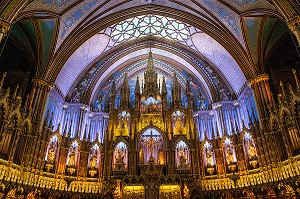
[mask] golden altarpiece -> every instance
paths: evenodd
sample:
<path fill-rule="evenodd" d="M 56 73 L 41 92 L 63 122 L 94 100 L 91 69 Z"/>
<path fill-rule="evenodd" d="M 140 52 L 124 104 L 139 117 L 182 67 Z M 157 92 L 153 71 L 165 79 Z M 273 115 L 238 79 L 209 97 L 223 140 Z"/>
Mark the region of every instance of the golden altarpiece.
<path fill-rule="evenodd" d="M 299 194 L 300 159 L 298 155 L 300 150 L 299 139 L 299 81 L 295 72 L 296 90 L 289 85 L 288 92 L 281 86 L 282 92 L 278 97 L 278 105 L 267 95 L 258 97 L 256 88 L 267 88 L 268 75 L 261 75 L 251 81 L 239 100 L 231 101 L 225 93 L 220 93 L 222 101 L 212 104 L 211 109 L 193 110 L 194 98 L 188 78 L 185 83 L 179 81 L 178 74 L 174 73 L 169 89 L 164 77 L 159 78 L 150 50 L 142 83 L 137 77 L 134 91 L 130 90 L 126 71 L 118 90 L 116 83 L 112 80 L 108 100 L 108 112 L 92 112 L 88 106 L 73 101 L 67 103 L 55 97 L 55 91 L 51 91 L 47 107 L 36 106 L 38 101 L 46 102 L 52 85 L 40 79 L 34 79 L 34 93 L 27 98 L 23 107 L 21 98 L 17 95 L 18 87 L 11 94 L 9 89 L 3 89 L 4 75 L 0 83 L 1 92 L 0 99 L 0 130 L 1 135 L 0 146 L 0 163 L 1 197 L 12 198 L 21 197 L 34 198 L 208 198 L 212 196 L 218 198 L 254 198 L 258 196 L 268 196 L 268 198 L 296 198 Z M 266 106 L 266 100 L 270 100 L 271 106 Z M 183 105 L 183 93 L 187 99 Z M 132 93 L 135 99 L 133 104 L 131 99 Z M 57 109 L 57 104 L 61 105 L 62 109 Z M 41 115 L 45 112 L 43 123 Z M 34 131 L 43 133 L 37 135 Z M 254 103 L 259 105 L 257 110 Z"/>

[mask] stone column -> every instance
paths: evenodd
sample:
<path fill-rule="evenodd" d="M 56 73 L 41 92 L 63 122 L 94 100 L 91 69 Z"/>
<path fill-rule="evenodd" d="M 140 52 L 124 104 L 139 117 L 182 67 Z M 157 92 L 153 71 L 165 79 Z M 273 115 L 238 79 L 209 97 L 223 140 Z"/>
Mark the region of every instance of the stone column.
<path fill-rule="evenodd" d="M 269 75 L 267 74 L 262 74 L 255 77 L 255 78 L 248 81 L 249 86 L 252 88 L 254 95 L 258 111 L 259 115 L 260 124 L 263 124 L 263 120 L 266 119 L 267 119 L 268 113 L 268 106 L 273 106 L 273 99 L 272 95 L 268 81 L 269 79 Z"/>
<path fill-rule="evenodd" d="M 49 93 L 53 85 L 53 84 L 39 78 L 35 78 L 33 81 L 33 86 L 30 96 L 31 94 L 30 99 L 29 106 L 32 111 L 33 115 L 33 120 L 35 123 L 33 129 L 36 133 L 41 132 L 43 124 L 44 114 L 46 106 L 48 99 Z"/>
<path fill-rule="evenodd" d="M 33 123 L 32 128 L 32 134 L 29 138 L 31 143 L 27 148 L 27 156 L 25 162 L 35 168 L 42 169 L 43 167 L 45 153 L 47 148 L 47 144 L 49 140 L 49 137 L 51 129 L 43 125 L 45 110 L 49 94 L 50 89 L 52 88 L 52 84 L 44 80 L 36 77 L 33 81 L 33 85 L 30 96 L 30 99 L 26 107 L 29 107 L 29 111 L 32 112 L 32 119 Z"/>
<path fill-rule="evenodd" d="M 300 16 L 298 16 L 298 17 L 292 20 L 288 21 L 288 26 L 289 28 L 296 37 L 298 42 L 298 47 L 300 44 Z"/>
<path fill-rule="evenodd" d="M 10 28 L 10 24 L 9 23 L 5 21 L 0 19 L 0 43 L 4 37 L 8 32 Z"/>

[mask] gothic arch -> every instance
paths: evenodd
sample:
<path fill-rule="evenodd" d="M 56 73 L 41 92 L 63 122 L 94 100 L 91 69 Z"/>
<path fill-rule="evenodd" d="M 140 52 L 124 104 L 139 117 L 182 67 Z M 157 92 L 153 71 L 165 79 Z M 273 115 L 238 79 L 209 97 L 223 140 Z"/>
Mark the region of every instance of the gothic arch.
<path fill-rule="evenodd" d="M 217 41 L 224 45 L 227 49 L 234 57 L 244 73 L 247 79 L 253 78 L 257 72 L 255 70 L 250 70 L 250 68 L 255 68 L 250 61 L 243 48 L 235 37 L 232 37 L 231 33 L 220 31 L 219 27 L 215 24 L 213 25 L 203 20 L 196 18 L 189 14 L 172 8 L 160 6 L 150 5 L 146 5 L 142 7 L 136 7 L 125 10 L 121 12 L 115 13 L 104 18 L 90 25 L 84 26 L 79 29 L 84 30 L 84 34 L 80 31 L 76 32 L 78 35 L 69 35 L 65 40 L 58 50 L 50 64 L 50 70 L 47 71 L 44 77 L 49 81 L 54 82 L 59 72 L 64 64 L 67 60 L 70 55 L 85 41 L 92 36 L 109 26 L 119 22 L 124 19 L 143 14 L 150 13 L 156 14 L 164 16 L 169 16 L 187 23 L 194 26 L 199 29 L 202 30 L 210 35 Z M 72 32 L 74 34 L 76 29 Z"/>

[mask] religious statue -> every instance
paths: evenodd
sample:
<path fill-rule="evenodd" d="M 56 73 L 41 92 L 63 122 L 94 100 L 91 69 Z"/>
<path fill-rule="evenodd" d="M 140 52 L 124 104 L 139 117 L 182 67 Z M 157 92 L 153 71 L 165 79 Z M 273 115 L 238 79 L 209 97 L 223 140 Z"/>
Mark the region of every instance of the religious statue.
<path fill-rule="evenodd" d="M 125 155 L 123 154 L 122 150 L 118 149 L 118 153 L 116 157 L 115 155 L 115 159 L 117 164 L 120 163 L 124 163 L 124 159 Z"/>
<path fill-rule="evenodd" d="M 251 144 L 249 144 L 248 147 L 249 159 L 252 160 L 256 159 L 257 158 L 257 154 L 255 149 L 253 145 Z"/>
<path fill-rule="evenodd" d="M 228 165 L 230 165 L 234 164 L 234 161 L 233 152 L 230 148 L 229 146 L 226 153 L 226 160 Z"/>
<path fill-rule="evenodd" d="M 164 160 L 163 151 L 160 149 L 158 152 L 158 164 L 164 164 Z"/>
<path fill-rule="evenodd" d="M 145 102 L 142 102 L 140 108 L 141 113 L 144 113 L 146 109 L 146 105 Z"/>
<path fill-rule="evenodd" d="M 159 112 L 160 111 L 162 110 L 162 106 L 161 103 L 158 103 L 157 107 Z"/>
<path fill-rule="evenodd" d="M 184 183 L 184 187 L 183 192 L 184 198 L 189 198 L 190 196 L 190 189 L 189 191 L 188 187 L 186 183 Z"/>
<path fill-rule="evenodd" d="M 76 159 L 75 148 L 72 148 L 72 149 L 69 156 L 68 166 L 75 166 L 76 162 Z"/>
<path fill-rule="evenodd" d="M 47 159 L 47 163 L 52 164 L 54 163 L 55 153 L 54 147 L 52 146 L 51 145 L 48 151 Z"/>
<path fill-rule="evenodd" d="M 144 154 L 143 149 L 140 149 L 140 156 L 139 154 L 140 158 L 140 164 L 144 164 Z"/>
<path fill-rule="evenodd" d="M 223 101 L 229 101 L 230 99 L 229 95 L 224 88 L 220 90 L 220 100 Z"/>
<path fill-rule="evenodd" d="M 207 167 L 213 167 L 214 165 L 213 158 L 212 154 L 210 150 L 207 150 L 206 153 L 206 157 Z"/>
<path fill-rule="evenodd" d="M 97 157 L 94 155 L 93 154 L 90 160 L 90 168 L 92 169 L 96 169 L 97 167 Z"/>
<path fill-rule="evenodd" d="M 181 119 L 180 115 L 179 117 L 176 117 L 175 126 L 175 128 L 183 128 L 184 126 L 181 120 Z"/>
<path fill-rule="evenodd" d="M 179 153 L 180 166 L 181 165 L 185 165 L 186 164 L 186 160 L 187 160 L 185 156 L 183 151 L 181 150 Z"/>
<path fill-rule="evenodd" d="M 153 148 L 155 144 L 155 141 L 151 136 L 148 140 L 147 144 L 148 144 L 149 149 L 150 153 L 150 157 L 153 157 Z"/>

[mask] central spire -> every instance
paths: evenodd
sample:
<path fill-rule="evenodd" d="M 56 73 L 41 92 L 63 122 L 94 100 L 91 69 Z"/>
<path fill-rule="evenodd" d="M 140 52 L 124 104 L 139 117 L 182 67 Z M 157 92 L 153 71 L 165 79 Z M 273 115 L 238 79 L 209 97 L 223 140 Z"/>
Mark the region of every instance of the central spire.
<path fill-rule="evenodd" d="M 150 49 L 148 60 L 147 68 L 144 74 L 144 86 L 143 95 L 145 95 L 145 97 L 153 96 L 153 97 L 159 94 L 159 90 L 157 80 L 157 73 L 154 68 L 152 53 Z"/>
<path fill-rule="evenodd" d="M 151 48 L 150 50 L 148 59 L 147 72 L 154 72 L 154 66 L 153 61 Z"/>

